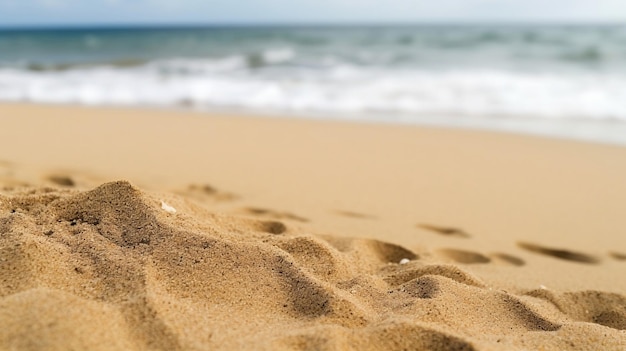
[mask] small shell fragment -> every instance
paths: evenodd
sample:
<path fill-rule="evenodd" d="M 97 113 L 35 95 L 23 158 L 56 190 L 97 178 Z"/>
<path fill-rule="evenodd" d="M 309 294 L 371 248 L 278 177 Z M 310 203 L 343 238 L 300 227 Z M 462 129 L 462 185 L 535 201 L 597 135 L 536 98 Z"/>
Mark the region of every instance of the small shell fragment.
<path fill-rule="evenodd" d="M 542 290 L 547 290 L 548 289 L 545 285 L 541 285 L 538 287 Z"/>
<path fill-rule="evenodd" d="M 400 260 L 399 264 L 403 265 L 406 264 L 410 262 L 410 259 L 406 258 L 404 258 Z"/>
<path fill-rule="evenodd" d="M 176 209 L 163 201 L 161 201 L 161 208 L 168 213 L 173 214 L 174 214 L 178 211 Z"/>

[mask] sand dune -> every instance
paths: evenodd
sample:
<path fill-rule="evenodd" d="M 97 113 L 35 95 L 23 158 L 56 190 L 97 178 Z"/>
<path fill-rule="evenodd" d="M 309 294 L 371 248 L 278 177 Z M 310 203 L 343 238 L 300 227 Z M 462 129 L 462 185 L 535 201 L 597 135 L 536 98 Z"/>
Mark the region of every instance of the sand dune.
<path fill-rule="evenodd" d="M 144 192 L 125 181 L 107 183 L 87 191 L 47 187 L 31 188 L 5 188 L 0 199 L 1 267 L 0 348 L 42 350 L 93 349 L 164 350 L 248 349 L 331 350 L 445 350 L 536 349 L 623 350 L 626 346 L 626 297 L 600 291 L 558 292 L 542 289 L 515 294 L 491 285 L 457 265 L 443 263 L 436 257 L 383 241 L 313 234 L 296 221 L 284 222 L 241 215 L 218 215 L 181 196 Z M 476 259 L 472 254 L 449 250 L 442 254 L 467 264 Z M 162 200 L 177 211 L 170 214 L 162 208 Z"/>

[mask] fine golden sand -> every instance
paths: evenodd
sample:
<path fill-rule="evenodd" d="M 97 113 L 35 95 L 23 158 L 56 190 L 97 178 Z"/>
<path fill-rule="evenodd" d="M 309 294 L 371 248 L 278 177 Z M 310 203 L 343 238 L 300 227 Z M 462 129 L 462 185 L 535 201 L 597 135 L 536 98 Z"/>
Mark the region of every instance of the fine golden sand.
<path fill-rule="evenodd" d="M 626 350 L 626 148 L 494 133 L 367 124 L 205 115 L 179 112 L 45 106 L 5 105 L 0 107 L 0 350 L 612 350 Z"/>

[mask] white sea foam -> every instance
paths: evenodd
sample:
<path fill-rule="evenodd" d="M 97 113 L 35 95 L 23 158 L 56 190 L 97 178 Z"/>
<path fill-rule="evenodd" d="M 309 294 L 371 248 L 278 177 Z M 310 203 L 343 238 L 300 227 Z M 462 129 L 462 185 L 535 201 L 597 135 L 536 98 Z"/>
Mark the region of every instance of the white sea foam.
<path fill-rule="evenodd" d="M 267 50 L 263 52 L 263 58 L 265 62 L 272 64 L 277 64 L 287 62 L 293 59 L 296 55 L 293 49 L 287 48 L 283 48 L 281 49 Z"/>
<path fill-rule="evenodd" d="M 613 119 L 626 121 L 626 76 L 617 74 L 588 73 L 551 74 L 478 69 L 444 70 L 394 69 L 337 64 L 326 67 L 282 67 L 260 70 L 248 66 L 245 56 L 233 56 L 220 59 L 205 60 L 179 59 L 156 61 L 137 67 L 104 66 L 56 71 L 34 71 L 12 68 L 0 68 L 0 100 L 109 105 L 188 106 L 213 108 L 218 107 L 264 109 L 293 112 L 400 114 L 410 116 L 446 114 L 477 116 L 517 116 L 547 118 L 570 118 L 604 120 Z M 264 60 L 276 62 L 291 59 L 294 54 L 287 51 L 271 51 L 264 54 Z"/>

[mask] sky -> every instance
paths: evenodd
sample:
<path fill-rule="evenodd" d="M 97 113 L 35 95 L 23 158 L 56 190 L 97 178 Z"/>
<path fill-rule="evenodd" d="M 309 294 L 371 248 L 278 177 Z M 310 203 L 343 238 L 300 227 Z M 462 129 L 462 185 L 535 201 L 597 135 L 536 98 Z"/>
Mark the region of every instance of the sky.
<path fill-rule="evenodd" d="M 258 24 L 373 23 L 490 22 L 611 22 L 626 23 L 626 0 L 0 0 L 0 27 L 25 26 L 103 25 L 120 24 Z"/>

